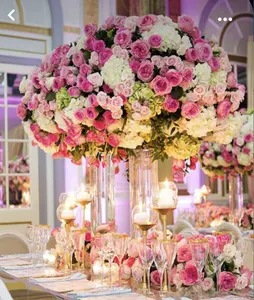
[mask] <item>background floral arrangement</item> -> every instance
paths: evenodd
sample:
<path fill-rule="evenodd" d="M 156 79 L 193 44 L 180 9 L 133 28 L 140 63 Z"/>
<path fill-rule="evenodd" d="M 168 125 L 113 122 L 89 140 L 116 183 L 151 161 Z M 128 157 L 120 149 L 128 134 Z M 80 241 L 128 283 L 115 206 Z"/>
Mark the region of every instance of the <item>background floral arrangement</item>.
<path fill-rule="evenodd" d="M 248 115 L 244 114 L 246 115 L 242 115 L 243 125 L 239 133 L 233 140 L 230 144 L 226 145 L 217 144 L 217 143 L 206 142 L 201 145 L 199 157 L 203 171 L 209 176 L 213 178 L 223 178 L 225 173 L 232 175 L 241 174 L 245 174 L 252 175 L 254 167 L 254 141 L 253 122 L 254 114 Z"/>
<path fill-rule="evenodd" d="M 212 202 L 206 202 L 206 203 L 198 205 L 195 217 L 196 225 L 199 227 L 215 227 L 219 225 L 223 222 L 229 222 L 231 211 L 229 208 L 230 207 L 214 205 L 213 204 Z"/>
<path fill-rule="evenodd" d="M 242 228 L 247 229 L 253 230 L 254 228 L 254 206 L 253 204 L 249 204 L 247 208 L 243 208 L 241 218 L 239 223 Z"/>
<path fill-rule="evenodd" d="M 229 143 L 240 127 L 238 112 L 233 116 L 244 96 L 245 87 L 236 83 L 227 54 L 215 41 L 203 38 L 191 18 L 185 15 L 178 18 L 178 22 L 174 23 L 169 17 L 150 15 L 141 17 L 111 17 L 98 29 L 95 24 L 85 25 L 85 36 L 70 44 L 57 47 L 52 53 L 46 55 L 40 67 L 34 68 L 27 79 L 23 79 L 20 85 L 20 91 L 25 94 L 17 110 L 17 115 L 22 119 L 26 131 L 34 143 L 55 157 L 70 157 L 74 163 L 80 163 L 82 156 L 93 157 L 92 162 L 97 164 L 107 154 L 112 154 L 115 160 L 125 159 L 126 154 L 131 155 L 134 149 L 141 148 L 153 149 L 154 159 L 172 157 L 181 161 L 193 157 L 198 153 L 201 141 L 205 138 L 221 143 Z"/>

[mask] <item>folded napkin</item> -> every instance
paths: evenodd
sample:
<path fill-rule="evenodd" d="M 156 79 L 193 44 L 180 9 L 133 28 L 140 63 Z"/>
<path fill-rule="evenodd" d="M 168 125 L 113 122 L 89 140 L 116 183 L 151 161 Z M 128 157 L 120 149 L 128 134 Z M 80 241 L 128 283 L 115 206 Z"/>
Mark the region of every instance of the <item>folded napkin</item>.
<path fill-rule="evenodd" d="M 2 269 L 7 270 L 22 270 L 35 268 L 39 268 L 44 266 L 43 264 L 39 264 L 35 265 L 29 264 L 28 263 L 25 265 L 19 265 L 3 266 L 5 267 L 0 266 Z"/>
<path fill-rule="evenodd" d="M 26 261 L 21 259 L 15 258 L 17 259 L 11 259 L 1 260 L 0 263 L 0 267 L 11 266 L 16 266 L 31 265 L 31 262 Z"/>
<path fill-rule="evenodd" d="M 67 281 L 78 280 L 86 278 L 86 276 L 84 274 L 80 273 L 75 273 L 68 276 L 58 277 L 42 278 L 36 278 L 31 279 L 31 281 L 36 283 L 53 282 L 55 281 L 60 282 Z"/>
<path fill-rule="evenodd" d="M 107 296 L 111 295 L 124 294 L 131 293 L 132 291 L 131 289 L 123 288 L 109 288 L 111 289 L 107 289 L 103 290 L 97 289 L 91 291 L 74 292 L 68 293 L 69 296 L 73 296 L 77 299 L 90 297 Z"/>

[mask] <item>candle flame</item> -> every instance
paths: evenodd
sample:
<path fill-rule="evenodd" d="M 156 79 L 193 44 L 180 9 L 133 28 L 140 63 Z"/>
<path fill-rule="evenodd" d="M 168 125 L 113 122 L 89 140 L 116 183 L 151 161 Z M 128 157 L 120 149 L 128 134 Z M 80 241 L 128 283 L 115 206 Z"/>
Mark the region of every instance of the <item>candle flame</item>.
<path fill-rule="evenodd" d="M 167 178 L 166 177 L 165 184 L 165 188 L 168 189 L 169 187 L 169 183 Z"/>

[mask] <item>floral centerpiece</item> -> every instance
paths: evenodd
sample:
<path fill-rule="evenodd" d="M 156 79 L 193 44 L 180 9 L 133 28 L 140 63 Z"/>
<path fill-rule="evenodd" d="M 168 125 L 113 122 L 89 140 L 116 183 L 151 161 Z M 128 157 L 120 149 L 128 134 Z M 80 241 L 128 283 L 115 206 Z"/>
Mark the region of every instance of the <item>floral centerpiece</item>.
<path fill-rule="evenodd" d="M 242 290 L 248 286 L 252 273 L 248 269 L 243 267 L 241 249 L 237 249 L 230 241 L 230 235 L 225 233 L 215 236 L 206 236 L 209 247 L 209 253 L 202 271 L 201 278 L 201 288 L 206 292 L 211 291 L 211 292 L 215 291 L 218 284 L 219 291 Z M 197 269 L 192 260 L 192 253 L 190 247 L 190 242 L 196 239 L 205 238 L 201 235 L 189 238 L 183 238 L 180 234 L 175 237 L 177 240 L 177 251 L 175 260 L 169 275 L 170 286 L 178 291 L 184 292 L 187 289 L 197 284 L 199 278 Z M 139 282 L 142 280 L 143 272 L 143 267 L 139 258 L 135 240 L 133 240 L 129 248 L 128 253 L 123 263 L 121 273 L 123 278 L 128 279 L 133 277 L 135 281 Z M 218 245 L 218 253 L 216 253 L 222 263 L 219 270 L 218 269 L 217 275 L 211 258 L 211 254 L 214 249 L 214 240 Z M 152 266 L 151 271 L 151 283 L 155 286 L 160 284 L 159 275 L 155 266 Z M 150 240 L 155 239 L 159 236 L 155 232 L 150 235 Z"/>
<path fill-rule="evenodd" d="M 239 224 L 242 228 L 252 230 L 254 229 L 254 206 L 253 204 L 249 204 L 247 208 L 244 207 L 242 210 L 242 213 L 240 219 Z"/>
<path fill-rule="evenodd" d="M 111 17 L 99 28 L 93 24 L 85 25 L 85 35 L 69 45 L 65 44 L 56 48 L 52 53 L 46 55 L 40 67 L 34 68 L 27 79 L 23 79 L 20 85 L 20 91 L 25 94 L 18 107 L 17 114 L 22 119 L 25 130 L 34 143 L 55 157 L 67 157 L 80 164 L 82 156 L 93 158 L 92 162 L 96 164 L 107 154 L 113 155 L 113 159 L 117 161 L 133 154 L 133 150 L 139 148 L 151 149 L 154 159 L 172 157 L 178 160 L 184 160 L 197 155 L 200 145 L 205 138 L 221 143 L 229 143 L 239 127 L 239 123 L 233 116 L 244 96 L 245 88 L 237 83 L 233 75 L 227 54 L 215 41 L 204 38 L 190 17 L 185 15 L 179 17 L 177 24 L 168 17 L 151 15 L 139 17 Z"/>
<path fill-rule="evenodd" d="M 223 179 L 225 173 L 229 174 L 234 176 L 238 174 L 245 174 L 252 175 L 254 167 L 254 141 L 253 124 L 253 120 L 254 114 L 250 115 L 244 115 L 241 117 L 243 120 L 243 125 L 239 133 L 233 140 L 230 144 L 226 145 L 208 142 L 202 143 L 200 150 L 200 160 L 203 171 L 209 176 L 213 178 L 219 178 Z"/>

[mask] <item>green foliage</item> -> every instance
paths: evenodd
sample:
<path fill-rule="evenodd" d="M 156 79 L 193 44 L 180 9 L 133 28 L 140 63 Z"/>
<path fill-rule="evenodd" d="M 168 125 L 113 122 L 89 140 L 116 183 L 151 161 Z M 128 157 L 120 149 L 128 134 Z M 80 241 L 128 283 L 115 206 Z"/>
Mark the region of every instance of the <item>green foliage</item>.
<path fill-rule="evenodd" d="M 53 91 L 49 91 L 51 92 L 48 92 L 46 96 L 45 95 L 45 99 L 48 101 L 51 101 L 56 99 L 56 95 Z"/>

